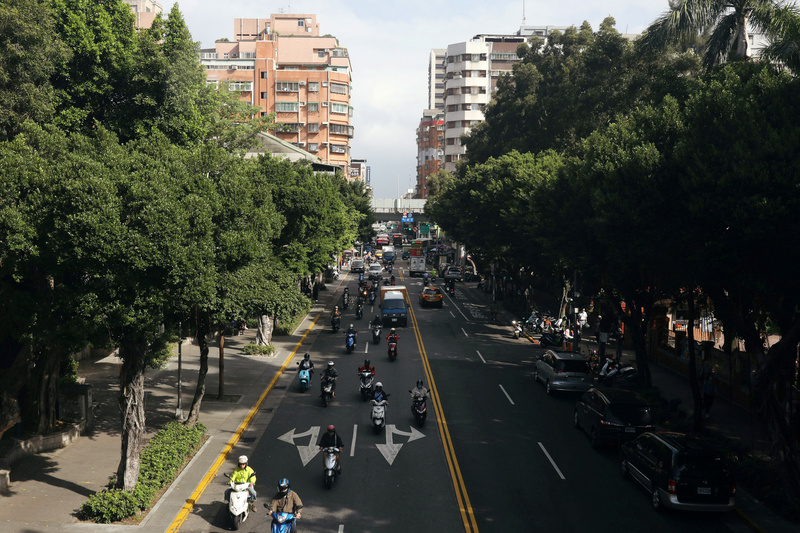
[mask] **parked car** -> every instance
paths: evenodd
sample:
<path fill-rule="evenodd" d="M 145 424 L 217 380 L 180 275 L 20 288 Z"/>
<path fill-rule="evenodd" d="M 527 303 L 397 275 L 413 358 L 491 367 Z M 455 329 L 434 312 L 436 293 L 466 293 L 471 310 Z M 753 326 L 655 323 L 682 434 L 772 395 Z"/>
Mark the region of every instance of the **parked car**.
<path fill-rule="evenodd" d="M 369 265 L 369 279 L 379 279 L 382 277 L 383 267 L 379 263 L 375 262 Z"/>
<path fill-rule="evenodd" d="M 443 292 L 437 287 L 433 286 L 429 286 L 424 288 L 419 297 L 419 303 L 422 307 L 429 306 L 435 306 L 441 308 L 443 305 Z"/>
<path fill-rule="evenodd" d="M 623 442 L 630 440 L 642 433 L 655 430 L 654 420 L 650 406 L 643 396 L 633 391 L 613 388 L 605 389 L 591 388 L 577 400 L 574 415 L 574 424 L 576 428 L 584 430 L 589 435 L 592 448 L 598 448 L 607 444 L 619 445 Z"/>
<path fill-rule="evenodd" d="M 363 260 L 356 259 L 352 261 L 351 268 L 351 272 L 356 273 L 363 273 L 365 268 Z"/>
<path fill-rule="evenodd" d="M 695 511 L 731 511 L 735 503 L 736 486 L 732 474 L 731 467 L 725 457 L 724 453 L 697 439 L 684 434 L 663 432 L 646 432 L 635 439 L 623 444 L 620 449 L 620 472 L 624 478 L 631 477 L 644 487 L 651 495 L 651 504 L 656 511 L 666 508 Z"/>
<path fill-rule="evenodd" d="M 548 395 L 556 391 L 563 391 L 586 392 L 593 386 L 594 378 L 587 359 L 582 354 L 567 352 L 558 352 L 554 350 L 547 350 L 536 362 L 534 368 L 534 380 L 544 383 Z"/>
<path fill-rule="evenodd" d="M 450 280 L 452 279 L 458 281 L 462 281 L 463 278 L 462 269 L 456 266 L 452 266 L 447 268 L 444 275 L 444 280 Z"/>

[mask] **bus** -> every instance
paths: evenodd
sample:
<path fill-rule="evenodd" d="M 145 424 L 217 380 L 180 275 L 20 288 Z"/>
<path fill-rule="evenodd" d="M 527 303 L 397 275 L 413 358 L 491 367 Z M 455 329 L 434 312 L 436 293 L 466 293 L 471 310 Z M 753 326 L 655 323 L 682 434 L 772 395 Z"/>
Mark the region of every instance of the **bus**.
<path fill-rule="evenodd" d="M 399 233 L 396 233 L 392 235 L 392 242 L 393 246 L 398 247 L 402 247 L 403 243 L 403 235 Z"/>
<path fill-rule="evenodd" d="M 382 233 L 377 235 L 376 240 L 376 246 L 379 250 L 383 246 L 389 245 L 389 238 L 388 234 L 384 233 Z"/>

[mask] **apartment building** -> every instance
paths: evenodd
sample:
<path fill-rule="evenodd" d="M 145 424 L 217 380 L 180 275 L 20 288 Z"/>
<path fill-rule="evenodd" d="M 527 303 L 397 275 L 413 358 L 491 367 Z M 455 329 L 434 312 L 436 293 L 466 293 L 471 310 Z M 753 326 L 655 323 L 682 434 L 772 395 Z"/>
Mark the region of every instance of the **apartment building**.
<path fill-rule="evenodd" d="M 124 0 L 130 7 L 136 18 L 136 29 L 146 29 L 151 27 L 155 16 L 163 11 L 162 5 L 158 2 L 154 0 Z"/>
<path fill-rule="evenodd" d="M 236 91 L 241 99 L 261 108 L 263 116 L 274 112 L 276 125 L 275 136 L 317 156 L 322 162 L 339 166 L 349 177 L 350 157 L 350 144 L 354 131 L 351 121 L 353 110 L 351 105 L 352 71 L 347 49 L 338 45 L 336 37 L 320 35 L 320 28 L 313 14 L 273 14 L 268 18 L 246 19 L 240 18 L 234 19 L 234 41 L 216 41 L 215 47 L 201 50 L 200 59 L 206 70 L 207 82 L 221 89 Z"/>
<path fill-rule="evenodd" d="M 428 73 L 428 109 L 433 109 L 444 110 L 444 82 L 446 71 L 446 49 L 432 49 L 430 53 Z"/>
<path fill-rule="evenodd" d="M 441 167 L 444 154 L 443 150 L 444 142 L 444 112 L 439 109 L 428 109 L 424 112 L 417 130 L 417 181 L 415 198 L 426 199 L 428 194 L 428 178 L 438 172 Z"/>

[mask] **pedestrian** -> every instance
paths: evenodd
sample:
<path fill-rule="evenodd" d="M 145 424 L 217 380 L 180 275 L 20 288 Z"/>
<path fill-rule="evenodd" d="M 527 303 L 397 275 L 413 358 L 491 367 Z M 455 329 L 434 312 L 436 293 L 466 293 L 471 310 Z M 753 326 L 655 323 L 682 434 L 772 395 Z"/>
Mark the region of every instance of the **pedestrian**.
<path fill-rule="evenodd" d="M 582 309 L 578 316 L 578 323 L 580 328 L 582 329 L 587 327 L 588 315 L 588 314 L 585 308 L 582 308 Z"/>
<path fill-rule="evenodd" d="M 714 369 L 712 368 L 702 386 L 703 405 L 706 418 L 709 418 L 710 414 L 710 409 L 714 402 L 717 387 L 715 373 Z"/>
<path fill-rule="evenodd" d="M 318 283 L 314 281 L 312 292 L 312 297 L 315 302 L 318 300 L 319 290 Z"/>

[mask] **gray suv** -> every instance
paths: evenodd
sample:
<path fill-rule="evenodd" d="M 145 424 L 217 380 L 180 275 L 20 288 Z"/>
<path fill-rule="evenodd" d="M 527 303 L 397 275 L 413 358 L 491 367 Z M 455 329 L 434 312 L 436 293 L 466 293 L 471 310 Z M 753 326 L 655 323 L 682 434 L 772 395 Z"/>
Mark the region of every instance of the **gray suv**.
<path fill-rule="evenodd" d="M 558 352 L 554 350 L 548 350 L 535 362 L 534 373 L 534 380 L 545 384 L 547 394 L 551 394 L 555 391 L 563 391 L 586 392 L 593 386 L 594 378 L 587 359 L 580 354 L 568 352 Z"/>

